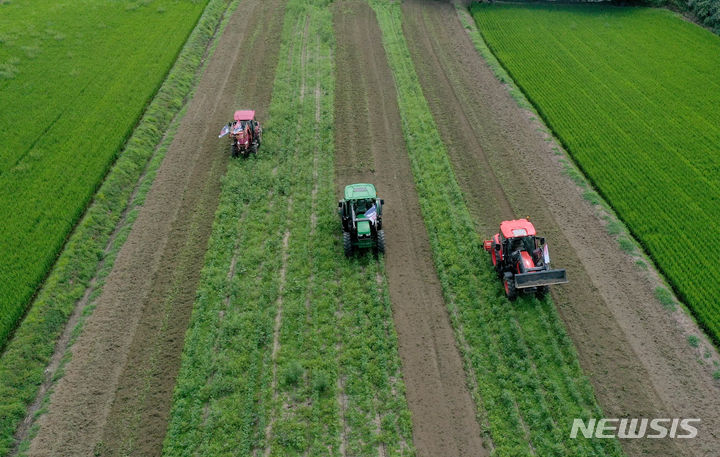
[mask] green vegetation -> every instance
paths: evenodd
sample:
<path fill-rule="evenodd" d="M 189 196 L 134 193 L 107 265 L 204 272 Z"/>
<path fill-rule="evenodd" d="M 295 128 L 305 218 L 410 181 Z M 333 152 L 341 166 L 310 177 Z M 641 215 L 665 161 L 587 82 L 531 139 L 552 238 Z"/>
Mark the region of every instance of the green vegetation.
<path fill-rule="evenodd" d="M 720 34 L 720 0 L 688 0 L 687 2 L 680 0 L 666 0 L 671 4 L 680 3 L 684 10 L 686 8 L 693 13 L 702 24 L 711 29 L 717 34 Z"/>
<path fill-rule="evenodd" d="M 471 10 L 488 44 L 599 192 L 612 206 L 634 236 L 653 259 L 672 286 L 716 342 L 720 342 L 720 291 L 716 286 L 720 280 L 720 268 L 715 261 L 720 254 L 720 207 L 716 204 L 720 195 L 720 157 L 716 153 L 720 138 L 720 89 L 716 76 L 720 71 L 720 38 L 663 10 L 592 5 L 476 5 Z"/>
<path fill-rule="evenodd" d="M 410 415 L 406 404 L 383 264 L 371 256 L 345 259 L 340 241 L 340 223 L 335 211 L 333 110 L 334 92 L 332 13 L 326 0 L 290 0 L 287 8 L 269 118 L 265 126 L 263 150 L 255 159 L 232 162 L 225 178 L 193 313 L 188 331 L 163 453 L 168 456 L 191 455 L 257 455 L 288 456 L 359 455 L 373 455 L 382 446 L 387 455 L 412 455 Z"/>
<path fill-rule="evenodd" d="M 668 289 L 664 287 L 659 286 L 654 289 L 654 294 L 657 300 L 664 306 L 669 309 L 674 310 L 675 308 L 675 301 L 671 293 Z"/>
<path fill-rule="evenodd" d="M 173 68 L 129 140 L 125 149 L 108 174 L 93 202 L 68 241 L 62 253 L 24 320 L 8 343 L 0 361 L 0 455 L 5 455 L 13 442 L 13 434 L 18 424 L 25 416 L 27 407 L 36 397 L 39 386 L 45 378 L 45 369 L 66 323 L 76 304 L 84 295 L 92 280 L 96 278 L 90 300 L 96 298 L 120 248 L 124 242 L 173 136 L 173 129 L 165 133 L 190 93 L 206 50 L 228 6 L 227 0 L 211 0 Z"/>
<path fill-rule="evenodd" d="M 68 235 L 78 221 L 172 65 L 208 1 L 173 0 L 100 2 L 89 0 L 42 0 L 33 2 L 0 2 L 0 80 L 0 97 L 5 115 L 0 118 L 0 212 L 3 218 L 0 230 L 0 348 L 5 341 L 53 264 Z"/>
<path fill-rule="evenodd" d="M 688 335 L 687 338 L 688 343 L 691 347 L 695 348 L 699 347 L 700 341 L 699 337 L 696 335 Z"/>
<path fill-rule="evenodd" d="M 400 5 L 395 2 L 372 0 L 383 35 L 383 41 L 395 79 L 405 138 L 436 267 L 463 356 L 481 421 L 487 423 L 496 456 L 565 455 L 623 455 L 617 440 L 568 439 L 572 419 L 602 416 L 589 383 L 581 371 L 575 351 L 551 301 L 525 297 L 514 304 L 509 304 L 483 250 L 434 121 L 422 92 L 402 31 Z"/>

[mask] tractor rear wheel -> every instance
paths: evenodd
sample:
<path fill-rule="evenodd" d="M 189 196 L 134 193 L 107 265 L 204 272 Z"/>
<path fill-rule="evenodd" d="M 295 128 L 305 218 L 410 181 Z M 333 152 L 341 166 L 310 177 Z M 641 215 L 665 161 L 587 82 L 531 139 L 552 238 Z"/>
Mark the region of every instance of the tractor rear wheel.
<path fill-rule="evenodd" d="M 343 242 L 344 252 L 346 257 L 350 257 L 352 255 L 352 251 L 353 249 L 351 235 L 349 232 L 345 231 L 343 233 Z"/>
<path fill-rule="evenodd" d="M 377 233 L 377 251 L 380 253 L 385 253 L 385 239 L 384 230 L 379 230 Z"/>
<path fill-rule="evenodd" d="M 505 292 L 508 300 L 513 301 L 517 298 L 517 290 L 515 286 L 512 273 L 506 272 L 504 276 L 503 281 Z"/>

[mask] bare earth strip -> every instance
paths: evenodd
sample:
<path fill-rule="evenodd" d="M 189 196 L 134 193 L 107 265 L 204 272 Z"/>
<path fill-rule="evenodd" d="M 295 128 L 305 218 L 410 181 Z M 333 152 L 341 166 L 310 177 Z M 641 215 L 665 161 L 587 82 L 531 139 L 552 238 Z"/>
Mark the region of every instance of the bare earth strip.
<path fill-rule="evenodd" d="M 564 174 L 550 143 L 529 114 L 518 106 L 473 47 L 452 6 L 448 3 L 425 0 L 413 0 L 404 2 L 404 30 L 424 92 L 447 147 L 457 176 L 480 234 L 486 237 L 494 233 L 501 219 L 517 216 L 529 216 L 550 241 L 554 265 L 567 268 L 570 284 L 553 288 L 553 298 L 579 353 L 581 365 L 591 381 L 606 417 L 689 417 L 702 419 L 698 437 L 691 440 L 626 439 L 620 441 L 629 456 L 716 456 L 720 445 L 720 390 L 702 365 L 698 363 L 681 329 L 653 295 L 653 285 L 635 266 L 631 257 L 623 253 L 608 234 L 577 186 Z"/>
<path fill-rule="evenodd" d="M 50 399 L 49 412 L 39 419 L 39 433 L 31 444 L 29 454 L 33 456 L 136 455 L 148 456 L 159 455 L 167 425 L 168 413 L 187 325 L 220 191 L 220 180 L 227 165 L 226 142 L 217 140 L 217 131 L 237 106 L 234 102 L 257 109 L 261 118 L 267 113 L 279 45 L 283 1 L 243 0 L 230 20 L 183 119 L 178 132 L 162 164 L 144 205 L 106 283 L 95 310 L 72 349 L 72 358 Z"/>
<path fill-rule="evenodd" d="M 336 176 L 337 194 L 341 195 L 343 186 L 352 182 L 373 182 L 387 204 L 384 219 L 388 251 L 385 258 L 391 299 L 409 405 L 412 415 L 414 444 L 419 456 L 481 456 L 489 454 L 482 441 L 473 401 L 468 390 L 461 357 L 455 342 L 453 331 L 442 296 L 440 284 L 435 271 L 402 132 L 394 82 L 381 41 L 381 33 L 373 12 L 365 2 L 352 1 L 337 3 L 334 16 L 337 44 L 335 116 Z"/>

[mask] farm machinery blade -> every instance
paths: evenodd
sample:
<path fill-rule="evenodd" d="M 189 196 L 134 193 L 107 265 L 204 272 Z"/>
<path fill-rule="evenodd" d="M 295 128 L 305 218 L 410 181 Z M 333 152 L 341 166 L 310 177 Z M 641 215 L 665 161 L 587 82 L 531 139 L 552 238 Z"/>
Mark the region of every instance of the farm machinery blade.
<path fill-rule="evenodd" d="M 522 289 L 532 287 L 539 287 L 566 283 L 568 282 L 565 269 L 556 269 L 550 270 L 518 274 L 514 275 L 516 289 Z"/>

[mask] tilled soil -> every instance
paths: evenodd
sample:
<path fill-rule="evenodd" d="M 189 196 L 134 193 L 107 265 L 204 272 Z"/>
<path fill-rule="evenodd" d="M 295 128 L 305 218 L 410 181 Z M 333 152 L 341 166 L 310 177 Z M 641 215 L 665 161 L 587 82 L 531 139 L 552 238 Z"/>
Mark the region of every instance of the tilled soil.
<path fill-rule="evenodd" d="M 386 206 L 383 218 L 388 253 L 385 258 L 391 300 L 409 406 L 413 423 L 413 441 L 419 457 L 481 456 L 490 454 L 483 446 L 473 402 L 467 387 L 462 361 L 443 299 L 420 209 L 408 155 L 404 142 L 394 82 L 381 41 L 381 33 L 374 13 L 364 1 L 336 2 L 334 16 L 337 45 L 335 108 L 336 184 L 339 197 L 345 185 L 355 182 L 371 182 L 377 186 L 379 196 L 385 199 Z"/>
<path fill-rule="evenodd" d="M 49 412 L 38 420 L 39 432 L 31 444 L 29 456 L 137 455 L 142 456 L 160 455 L 186 330 L 220 192 L 220 181 L 228 162 L 227 139 L 218 140 L 217 132 L 231 117 L 234 109 L 244 107 L 257 109 L 260 120 L 265 118 L 268 109 L 279 47 L 284 1 L 243 0 L 232 16 L 202 77 L 144 204 L 106 282 L 95 309 L 71 350 L 72 356 L 50 399 Z"/>
<path fill-rule="evenodd" d="M 553 287 L 553 298 L 578 351 L 581 365 L 593 384 L 599 402 L 606 417 L 677 417 L 702 419 L 698 437 L 690 440 L 626 439 L 620 442 L 629 456 L 717 456 L 720 449 L 720 389 L 695 357 L 679 325 L 653 296 L 654 283 L 634 265 L 632 258 L 620 250 L 576 185 L 565 175 L 550 142 L 529 113 L 519 107 L 474 48 L 450 3 L 426 0 L 410 0 L 403 3 L 404 30 L 423 89 L 450 155 L 458 179 L 480 235 L 487 238 L 494 233 L 502 219 L 528 216 L 549 241 L 554 265 L 568 269 L 569 285 Z"/>

